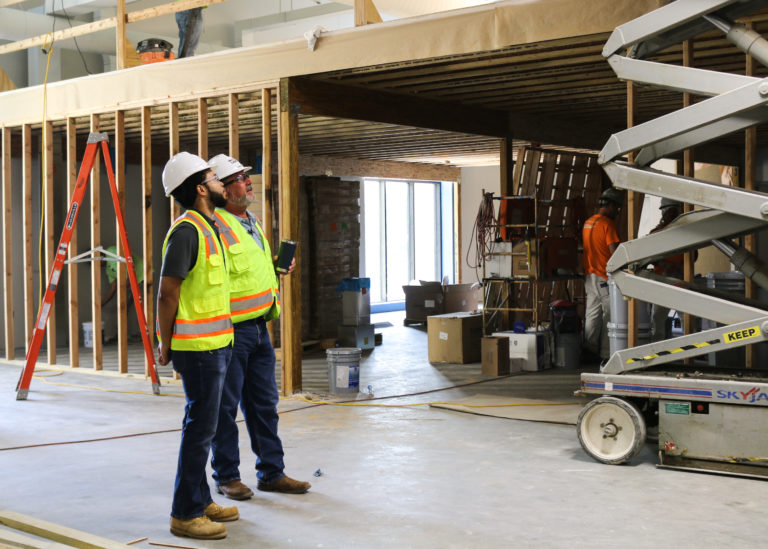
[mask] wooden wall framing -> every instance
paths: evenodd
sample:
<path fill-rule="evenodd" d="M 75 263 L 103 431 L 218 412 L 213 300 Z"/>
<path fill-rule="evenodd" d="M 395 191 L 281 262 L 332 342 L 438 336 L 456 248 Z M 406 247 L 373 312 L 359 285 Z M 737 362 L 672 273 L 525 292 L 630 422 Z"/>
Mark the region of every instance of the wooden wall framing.
<path fill-rule="evenodd" d="M 24 345 L 28 346 L 39 300 L 35 295 L 33 266 L 35 255 L 34 228 L 41 216 L 45 218 L 45 272 L 40 275 L 47 281 L 54 250 L 54 239 L 60 236 L 62 228 L 54 223 L 55 213 L 64 207 L 56 200 L 56 189 L 61 188 L 68 200 L 72 196 L 88 131 L 106 132 L 114 149 L 114 170 L 119 202 L 124 209 L 129 195 L 142 204 L 141 211 L 126 212 L 126 219 L 140 224 L 140 241 L 130 242 L 133 255 L 141 254 L 144 262 L 143 304 L 150 338 L 153 343 L 155 270 L 161 259 L 154 256 L 155 243 L 163 237 L 178 211 L 178 205 L 169 203 L 165 226 L 153 226 L 153 207 L 167 207 L 160 204 L 153 205 L 153 187 L 159 186 L 160 174 L 167 158 L 182 150 L 194 151 L 205 158 L 222 152 L 238 157 L 241 151 L 239 127 L 243 124 L 261 124 L 262 144 L 253 154 L 262 158 L 262 219 L 267 236 L 272 234 L 271 174 L 274 166 L 280 177 L 280 234 L 286 238 L 298 238 L 298 141 L 298 114 L 279 111 L 288 103 L 280 103 L 277 87 L 261 84 L 252 90 L 195 98 L 194 131 L 183 131 L 179 115 L 181 103 L 172 101 L 164 105 L 152 105 L 91 115 L 47 122 L 45 134 L 32 124 L 2 128 L 0 173 L 2 177 L 4 266 L 3 301 L 5 325 L 6 359 L 13 359 L 15 346 L 12 290 L 14 278 L 22 278 L 24 287 Z M 92 369 L 105 370 L 101 333 L 102 299 L 101 261 L 91 261 L 89 272 L 89 306 L 82 307 L 78 298 L 78 269 L 84 268 L 81 264 L 69 263 L 58 292 L 65 292 L 68 306 L 59 316 L 68 323 L 68 352 L 57 357 L 54 314 L 50 319 L 47 330 L 49 363 L 75 368 L 80 366 L 81 342 L 79 326 L 89 312 L 94 326 Z M 296 274 L 283 278 L 282 357 L 282 391 L 285 395 L 301 388 L 301 331 L 299 310 L 300 280 Z M 102 246 L 102 202 L 112 200 L 102 189 L 98 156 L 89 186 L 87 215 L 79 217 L 81 231 L 87 231 L 91 251 Z M 119 264 L 117 292 L 118 328 L 118 350 L 116 364 L 108 366 L 121 374 L 129 373 L 127 315 L 128 290 L 124 264 Z M 209 142 L 209 107 L 223 101 L 229 113 L 227 145 Z M 13 188 L 21 188 L 23 200 L 22 216 L 23 238 L 13 234 Z M 45 172 L 45 192 L 39 203 L 32 199 L 39 180 L 33 169 L 38 159 Z M 21 137 L 20 173 L 13 173 L 13 135 Z M 21 268 L 13 270 L 11 243 L 23 241 Z M 258 119 L 254 121 L 253 108 L 241 109 L 241 96 L 257 98 Z M 68 252 L 70 259 L 84 251 L 79 249 L 75 233 Z M 64 169 L 56 180 L 54 158 L 59 150 Z M 140 174 L 139 181 L 129 181 L 127 173 L 129 166 Z M 273 158 L 275 133 L 279 137 L 276 166 Z M 115 226 L 118 255 L 124 255 L 124 251 Z M 154 120 L 165 121 L 164 128 Z M 145 359 L 144 374 L 149 375 Z"/>

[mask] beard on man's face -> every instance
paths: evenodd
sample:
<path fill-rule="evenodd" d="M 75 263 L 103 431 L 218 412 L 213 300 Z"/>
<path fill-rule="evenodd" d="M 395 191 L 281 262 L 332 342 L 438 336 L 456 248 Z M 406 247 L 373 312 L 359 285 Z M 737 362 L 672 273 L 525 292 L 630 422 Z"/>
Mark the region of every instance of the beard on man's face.
<path fill-rule="evenodd" d="M 226 206 L 227 200 L 223 193 L 218 192 L 210 188 L 208 188 L 211 201 L 214 207 L 222 208 Z"/>

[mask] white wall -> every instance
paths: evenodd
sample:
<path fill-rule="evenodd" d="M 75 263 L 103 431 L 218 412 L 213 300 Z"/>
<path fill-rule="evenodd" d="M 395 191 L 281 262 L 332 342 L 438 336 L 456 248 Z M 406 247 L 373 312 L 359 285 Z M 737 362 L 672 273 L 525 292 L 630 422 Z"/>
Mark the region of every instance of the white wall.
<path fill-rule="evenodd" d="M 492 192 L 498 197 L 500 193 L 500 166 L 466 167 L 461 169 L 459 215 L 461 226 L 459 257 L 459 272 L 460 282 L 467 283 L 479 281 L 482 277 L 482 269 L 477 271 L 467 265 L 467 251 L 470 250 L 470 256 L 474 262 L 476 255 L 476 248 L 473 235 L 473 228 L 482 199 L 483 192 Z M 495 203 L 497 212 L 499 204 Z"/>

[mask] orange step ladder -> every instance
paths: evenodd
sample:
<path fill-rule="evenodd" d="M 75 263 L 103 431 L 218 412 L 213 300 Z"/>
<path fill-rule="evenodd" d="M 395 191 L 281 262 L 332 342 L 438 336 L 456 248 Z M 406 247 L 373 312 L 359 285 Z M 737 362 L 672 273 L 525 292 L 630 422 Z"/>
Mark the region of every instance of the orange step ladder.
<path fill-rule="evenodd" d="M 26 363 L 17 385 L 17 400 L 26 400 L 48 320 L 65 262 L 72 235 L 87 187 L 89 178 L 100 144 L 109 181 L 112 198 L 118 224 L 122 248 L 125 254 L 130 285 L 135 305 L 140 303 L 138 284 L 124 222 L 123 214 L 119 203 L 113 168 L 108 148 L 108 138 L 106 133 L 90 132 L 85 152 L 68 212 L 45 293 L 34 328 L 31 342 L 26 357 Z M 141 333 L 154 394 L 160 394 L 160 384 L 155 365 L 154 357 L 149 338 L 143 308 L 136 305 L 136 313 Z"/>

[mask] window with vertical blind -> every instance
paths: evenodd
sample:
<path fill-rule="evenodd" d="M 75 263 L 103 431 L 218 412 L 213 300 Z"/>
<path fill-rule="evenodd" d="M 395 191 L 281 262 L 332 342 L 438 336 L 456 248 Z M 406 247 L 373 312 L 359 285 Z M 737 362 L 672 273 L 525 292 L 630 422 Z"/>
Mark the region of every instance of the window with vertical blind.
<path fill-rule="evenodd" d="M 404 297 L 402 286 L 413 280 L 441 280 L 445 274 L 452 280 L 454 274 L 453 183 L 394 180 L 365 178 L 363 183 L 362 220 L 363 233 L 362 237 L 363 249 L 361 256 L 361 276 L 371 278 L 371 303 L 385 303 L 402 301 Z"/>

